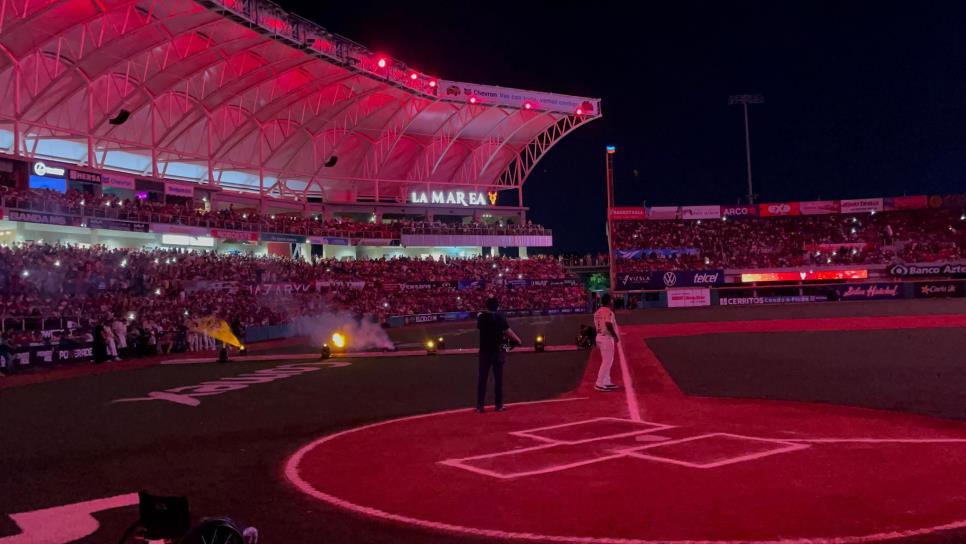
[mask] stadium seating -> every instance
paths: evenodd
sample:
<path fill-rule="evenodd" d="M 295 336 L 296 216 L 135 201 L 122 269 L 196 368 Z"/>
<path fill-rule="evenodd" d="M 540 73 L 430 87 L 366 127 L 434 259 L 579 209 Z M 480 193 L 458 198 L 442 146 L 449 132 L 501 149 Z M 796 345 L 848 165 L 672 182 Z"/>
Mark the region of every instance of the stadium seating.
<path fill-rule="evenodd" d="M 618 221 L 614 222 L 614 244 L 618 272 L 678 269 L 742 269 L 851 264 L 887 264 L 895 262 L 931 262 L 966 258 L 966 222 L 958 209 L 922 209 L 883 212 L 874 214 L 838 214 L 768 218 L 745 218 L 725 220 L 672 220 Z"/>
<path fill-rule="evenodd" d="M 362 222 L 336 218 L 327 220 L 318 215 L 304 216 L 298 213 L 259 215 L 255 210 L 237 210 L 232 207 L 209 211 L 195 209 L 188 206 L 141 200 L 120 199 L 107 195 L 93 195 L 71 190 L 63 193 L 42 189 L 17 190 L 0 185 L 0 207 L 13 209 L 151 223 L 175 224 L 192 226 L 286 234 L 356 238 L 399 239 L 403 232 L 410 234 L 508 234 L 531 235 L 543 234 L 547 231 L 540 225 L 503 223 L 491 224 L 476 223 L 460 224 L 422 221 Z"/>
<path fill-rule="evenodd" d="M 25 244 L 0 249 L 0 311 L 6 331 L 13 333 L 15 343 L 43 342 L 41 329 L 72 329 L 78 337 L 87 337 L 96 325 L 122 320 L 132 335 L 144 331 L 148 343 L 159 348 L 187 342 L 187 323 L 194 317 L 213 315 L 229 320 L 238 319 L 245 327 L 285 323 L 297 317 L 342 309 L 383 321 L 389 316 L 479 310 L 488 295 L 500 296 L 503 308 L 525 310 L 584 307 L 588 295 L 554 258 L 437 260 L 401 259 L 303 262 L 299 260 L 197 252 L 114 250 L 43 244 Z M 567 285 L 531 286 L 526 280 L 567 279 Z"/>

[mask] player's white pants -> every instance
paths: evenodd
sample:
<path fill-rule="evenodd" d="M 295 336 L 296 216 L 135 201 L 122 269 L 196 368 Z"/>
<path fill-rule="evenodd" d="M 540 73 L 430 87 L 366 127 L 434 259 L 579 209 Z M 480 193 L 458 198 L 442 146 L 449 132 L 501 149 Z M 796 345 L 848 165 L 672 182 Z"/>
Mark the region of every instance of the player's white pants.
<path fill-rule="evenodd" d="M 611 376 L 611 369 L 613 365 L 615 350 L 615 344 L 614 340 L 611 336 L 597 335 L 596 342 L 601 354 L 601 364 L 597 378 L 596 385 L 602 387 L 612 385 Z"/>

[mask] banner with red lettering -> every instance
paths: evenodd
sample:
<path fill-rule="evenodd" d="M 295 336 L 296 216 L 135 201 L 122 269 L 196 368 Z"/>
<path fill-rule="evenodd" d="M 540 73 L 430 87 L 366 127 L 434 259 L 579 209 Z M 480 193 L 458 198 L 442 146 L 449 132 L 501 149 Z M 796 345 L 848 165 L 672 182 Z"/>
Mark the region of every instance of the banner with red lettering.
<path fill-rule="evenodd" d="M 646 219 L 646 213 L 644 207 L 615 207 L 610 209 L 610 218 L 613 220 L 620 220 L 637 221 Z"/>
<path fill-rule="evenodd" d="M 785 203 L 764 203 L 759 205 L 759 214 L 764 217 L 771 216 L 795 216 L 800 215 L 800 202 L 787 202 Z"/>
<path fill-rule="evenodd" d="M 721 207 L 717 205 L 711 206 L 685 206 L 681 207 L 681 219 L 719 219 L 721 216 Z"/>
<path fill-rule="evenodd" d="M 802 215 L 811 215 L 834 214 L 840 213 L 841 209 L 840 201 L 834 200 L 827 200 L 825 201 L 804 201 L 799 203 L 799 210 Z"/>
<path fill-rule="evenodd" d="M 721 206 L 721 215 L 725 217 L 734 217 L 738 218 L 745 217 L 758 217 L 758 206 L 752 205 L 737 205 L 733 206 Z"/>

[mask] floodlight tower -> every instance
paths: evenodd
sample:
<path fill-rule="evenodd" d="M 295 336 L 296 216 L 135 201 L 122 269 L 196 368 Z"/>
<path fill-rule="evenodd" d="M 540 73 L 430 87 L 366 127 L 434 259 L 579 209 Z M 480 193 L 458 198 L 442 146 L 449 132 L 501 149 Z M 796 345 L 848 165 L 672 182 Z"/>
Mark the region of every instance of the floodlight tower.
<path fill-rule="evenodd" d="M 754 205 L 754 196 L 752 184 L 752 172 L 750 146 L 748 107 L 749 104 L 760 104 L 764 103 L 763 95 L 757 94 L 743 94 L 739 95 L 730 95 L 728 105 L 743 105 L 745 133 L 747 170 L 748 182 L 748 201 L 749 205 Z"/>
<path fill-rule="evenodd" d="M 606 179 L 607 189 L 607 200 L 606 213 L 609 263 L 610 287 L 612 291 L 616 286 L 616 282 L 613 249 L 612 210 L 614 206 L 614 189 L 613 185 L 614 173 L 614 156 L 616 153 L 616 146 L 612 145 L 608 145 L 605 149 Z"/>

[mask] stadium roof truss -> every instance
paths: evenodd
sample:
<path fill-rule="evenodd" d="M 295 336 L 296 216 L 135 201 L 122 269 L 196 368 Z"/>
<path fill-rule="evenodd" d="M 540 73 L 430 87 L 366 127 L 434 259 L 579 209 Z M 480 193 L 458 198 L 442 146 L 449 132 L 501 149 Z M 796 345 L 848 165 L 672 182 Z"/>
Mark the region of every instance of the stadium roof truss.
<path fill-rule="evenodd" d="M 253 0 L 0 0 L 0 152 L 23 157 L 55 160 L 160 178 L 183 180 L 282 197 L 317 196 L 339 200 L 405 201 L 406 191 L 450 186 L 492 191 L 520 187 L 541 157 L 560 139 L 579 126 L 600 116 L 600 100 L 439 80 L 333 34 L 270 3 Z"/>

